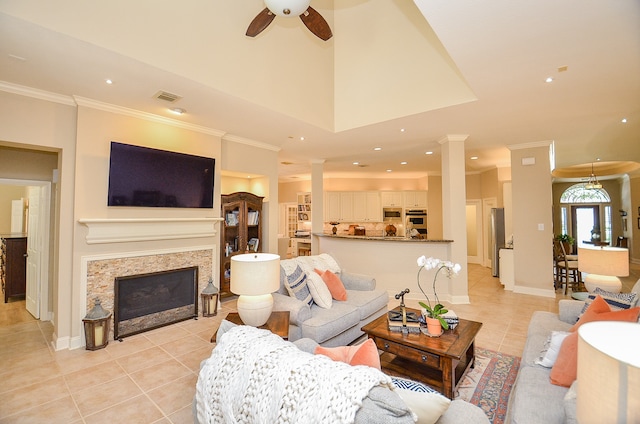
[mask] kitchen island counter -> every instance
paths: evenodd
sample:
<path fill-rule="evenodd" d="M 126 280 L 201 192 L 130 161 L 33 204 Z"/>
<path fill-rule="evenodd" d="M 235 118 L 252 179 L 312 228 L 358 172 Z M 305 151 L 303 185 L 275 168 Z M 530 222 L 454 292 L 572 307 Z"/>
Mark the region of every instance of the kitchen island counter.
<path fill-rule="evenodd" d="M 340 239 L 363 240 L 385 241 L 394 242 L 404 242 L 427 243 L 450 243 L 454 240 L 428 239 L 408 238 L 400 236 L 387 236 L 347 235 L 318 233 L 314 233 L 314 236 L 332 238 Z"/>
<path fill-rule="evenodd" d="M 395 237 L 338 235 L 314 233 L 313 237 L 318 241 L 319 253 L 327 253 L 334 257 L 342 269 L 347 272 L 373 276 L 376 280 L 377 288 L 387 291 L 391 301 L 388 308 L 398 306 L 393 296 L 408 287 L 411 291 L 404 297 L 408 300 L 423 301 L 424 297 L 417 285 L 417 276 L 418 270 L 417 259 L 421 256 L 432 257 L 445 261 L 451 260 L 451 248 L 454 240 L 407 239 L 403 237 Z M 438 277 L 437 290 L 439 299 L 453 303 L 469 303 L 466 276 L 465 272 L 451 279 L 443 277 Z M 428 295 L 432 294 L 432 284 L 436 269 L 421 272 L 421 285 Z"/>

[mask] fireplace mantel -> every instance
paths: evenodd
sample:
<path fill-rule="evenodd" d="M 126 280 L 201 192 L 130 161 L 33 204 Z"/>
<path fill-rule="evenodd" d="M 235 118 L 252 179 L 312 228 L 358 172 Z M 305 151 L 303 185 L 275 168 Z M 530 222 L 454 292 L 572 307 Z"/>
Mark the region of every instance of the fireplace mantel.
<path fill-rule="evenodd" d="M 86 239 L 87 244 L 98 244 L 176 239 L 213 237 L 217 235 L 217 225 L 223 218 L 127 218 L 125 219 L 81 219 L 77 221 L 88 228 Z"/>

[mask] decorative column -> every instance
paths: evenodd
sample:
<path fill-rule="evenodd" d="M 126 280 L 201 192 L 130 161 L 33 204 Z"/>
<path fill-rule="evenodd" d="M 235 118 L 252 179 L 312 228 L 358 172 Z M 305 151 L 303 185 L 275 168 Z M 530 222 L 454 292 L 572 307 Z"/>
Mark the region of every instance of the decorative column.
<path fill-rule="evenodd" d="M 323 200 L 323 165 L 325 161 L 324 159 L 315 159 L 311 161 L 311 178 L 312 220 L 311 227 L 313 233 L 323 233 L 323 223 L 324 219 L 323 214 L 324 209 Z M 319 243 L 318 238 L 312 236 L 311 251 L 313 255 L 319 254 Z"/>
<path fill-rule="evenodd" d="M 466 193 L 465 170 L 465 147 L 464 143 L 469 135 L 448 135 L 438 142 L 442 147 L 442 197 L 443 219 L 443 238 L 454 240 L 450 245 L 449 260 L 462 265 L 462 269 L 456 277 L 448 280 L 449 287 L 448 291 L 451 295 L 451 303 L 469 303 L 468 290 L 467 248 L 466 221 Z"/>

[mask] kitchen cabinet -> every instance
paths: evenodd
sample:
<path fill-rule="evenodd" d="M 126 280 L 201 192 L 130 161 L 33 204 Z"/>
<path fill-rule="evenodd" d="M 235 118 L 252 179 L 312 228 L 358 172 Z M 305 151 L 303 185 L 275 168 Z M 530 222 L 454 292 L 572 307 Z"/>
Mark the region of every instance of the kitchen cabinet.
<path fill-rule="evenodd" d="M 341 222 L 341 209 L 340 192 L 325 192 L 325 212 L 324 217 L 325 221 L 330 222 Z"/>
<path fill-rule="evenodd" d="M 340 192 L 340 205 L 341 215 L 340 222 L 354 222 L 353 209 L 353 192 Z"/>
<path fill-rule="evenodd" d="M 382 207 L 403 207 L 403 192 L 399 191 L 384 191 L 380 193 L 380 196 Z"/>
<path fill-rule="evenodd" d="M 353 192 L 353 218 L 355 222 L 382 222 L 382 212 L 380 196 L 379 192 L 368 191 L 366 192 Z"/>
<path fill-rule="evenodd" d="M 402 194 L 404 194 L 404 200 L 403 204 L 405 209 L 408 208 L 427 208 L 427 191 L 406 191 Z"/>

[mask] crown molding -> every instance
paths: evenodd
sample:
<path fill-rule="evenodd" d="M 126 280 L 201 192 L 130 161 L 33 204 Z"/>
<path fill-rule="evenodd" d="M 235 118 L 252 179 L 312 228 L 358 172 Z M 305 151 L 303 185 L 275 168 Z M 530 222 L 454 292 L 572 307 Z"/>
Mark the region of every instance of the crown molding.
<path fill-rule="evenodd" d="M 76 107 L 76 103 L 72 97 L 34 88 L 11 83 L 4 81 L 0 81 L 0 91 L 4 91 L 10 93 L 43 100 L 70 106 Z"/>

